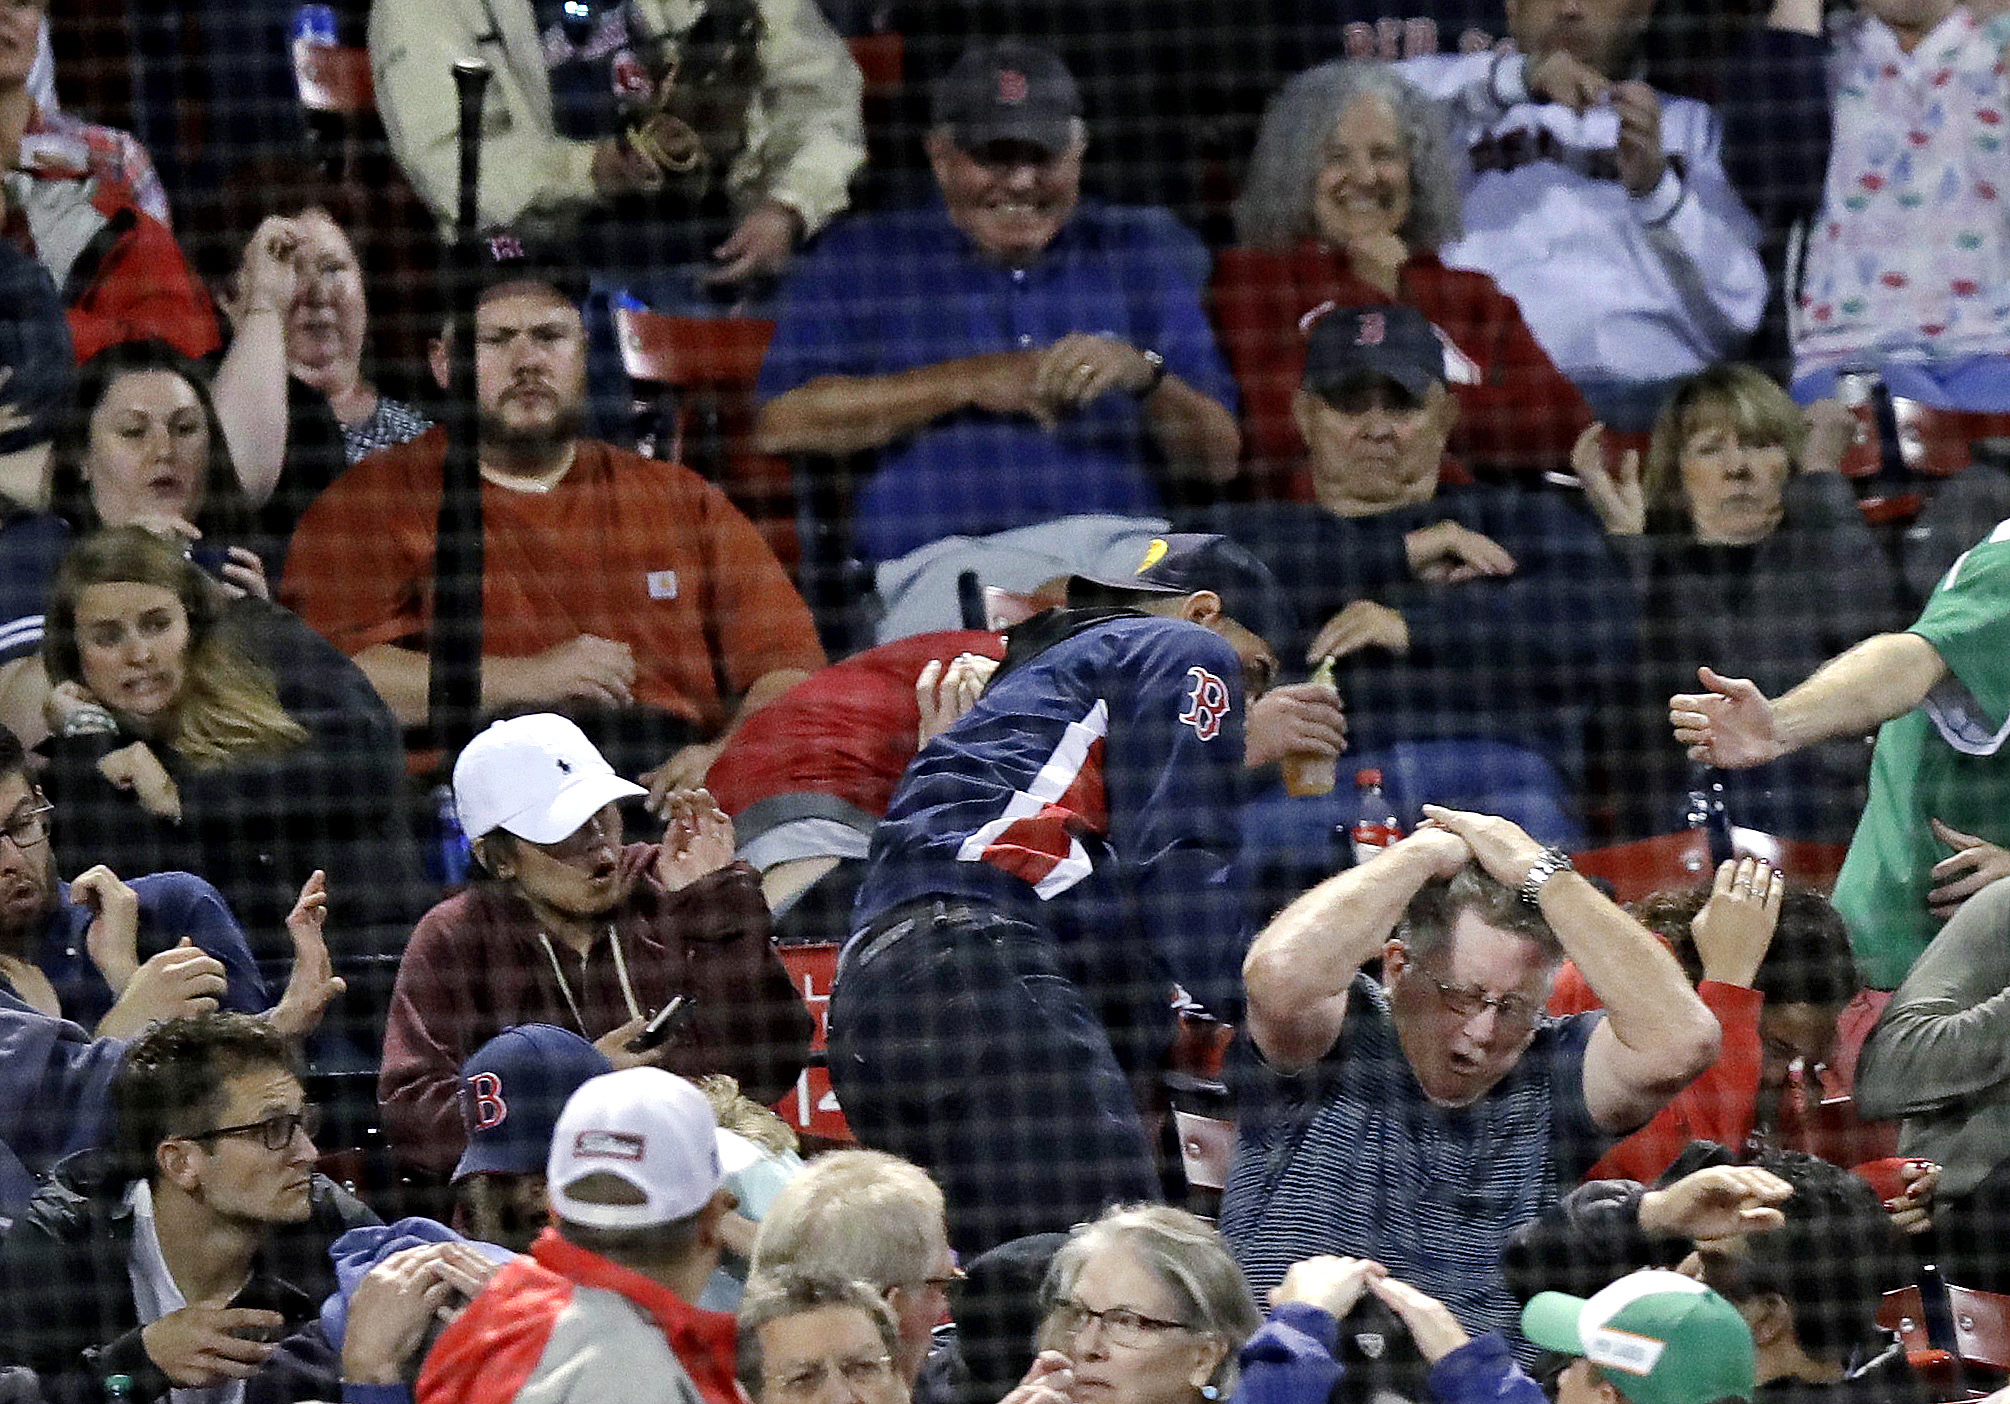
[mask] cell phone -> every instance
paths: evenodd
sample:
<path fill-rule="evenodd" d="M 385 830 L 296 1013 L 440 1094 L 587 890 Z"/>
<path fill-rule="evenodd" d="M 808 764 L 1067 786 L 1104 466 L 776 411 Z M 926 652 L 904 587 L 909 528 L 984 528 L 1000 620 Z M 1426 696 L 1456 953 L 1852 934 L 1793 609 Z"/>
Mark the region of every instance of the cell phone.
<path fill-rule="evenodd" d="M 190 545 L 188 555 L 193 564 L 211 576 L 221 578 L 222 567 L 229 562 L 228 548 L 222 546 L 198 542 Z"/>
<path fill-rule="evenodd" d="M 646 1023 L 644 1027 L 626 1046 L 627 1052 L 645 1052 L 662 1045 L 689 1019 L 695 1008 L 695 1001 L 682 995 L 674 997 Z"/>

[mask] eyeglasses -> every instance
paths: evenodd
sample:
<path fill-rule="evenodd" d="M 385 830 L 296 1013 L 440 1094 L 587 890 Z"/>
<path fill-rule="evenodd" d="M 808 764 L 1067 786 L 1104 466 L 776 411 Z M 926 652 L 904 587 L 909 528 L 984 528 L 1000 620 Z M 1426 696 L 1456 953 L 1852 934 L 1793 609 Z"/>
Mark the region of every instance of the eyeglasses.
<path fill-rule="evenodd" d="M 268 1151 L 282 1151 L 291 1145 L 297 1132 L 304 1131 L 310 1140 L 319 1132 L 322 1119 L 320 1107 L 310 1104 L 295 1112 L 278 1113 L 258 1121 L 208 1130 L 181 1139 L 204 1142 L 221 1137 L 258 1137 Z"/>
<path fill-rule="evenodd" d="M 953 1291 L 961 1287 L 967 1281 L 967 1273 L 959 1266 L 953 1265 L 946 1274 L 930 1276 L 920 1279 L 919 1286 L 936 1289 L 946 1292 Z"/>
<path fill-rule="evenodd" d="M 1192 1331 L 1186 1323 L 1152 1317 L 1125 1307 L 1094 1310 L 1075 1300 L 1060 1301 L 1051 1311 L 1049 1322 L 1066 1339 L 1077 1338 L 1092 1321 L 1099 1324 L 1111 1344 L 1128 1349 L 1145 1349 L 1160 1335 L 1171 1331 Z"/>
<path fill-rule="evenodd" d="M 770 1388 L 783 1397 L 794 1399 L 812 1399 L 820 1394 L 834 1369 L 850 1391 L 864 1392 L 877 1389 L 893 1379 L 892 1357 L 882 1354 L 875 1356 L 852 1356 L 834 1361 L 822 1360 L 807 1362 L 779 1375 L 766 1376 Z"/>
<path fill-rule="evenodd" d="M 36 806 L 18 811 L 0 827 L 0 832 L 19 849 L 31 848 L 47 840 L 49 832 L 46 816 L 54 812 L 54 806 L 44 801 Z"/>
<path fill-rule="evenodd" d="M 1482 987 L 1454 985 L 1427 975 L 1422 975 L 1436 990 L 1443 1007 L 1462 1021 L 1469 1021 L 1488 1009 L 1495 1010 L 1498 1028 L 1523 1034 L 1534 1028 L 1541 1014 L 1541 1007 L 1526 997 L 1512 994 L 1497 996 L 1488 994 Z"/>

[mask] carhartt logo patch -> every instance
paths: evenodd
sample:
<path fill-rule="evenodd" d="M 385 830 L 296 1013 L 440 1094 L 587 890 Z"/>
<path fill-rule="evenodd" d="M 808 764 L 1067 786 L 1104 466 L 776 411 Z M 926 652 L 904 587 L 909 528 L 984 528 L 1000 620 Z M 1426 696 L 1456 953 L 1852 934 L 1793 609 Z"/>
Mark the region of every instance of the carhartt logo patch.
<path fill-rule="evenodd" d="M 679 587 L 678 576 L 676 570 L 660 570 L 647 573 L 646 582 L 649 597 L 658 600 L 671 600 L 677 598 Z"/>

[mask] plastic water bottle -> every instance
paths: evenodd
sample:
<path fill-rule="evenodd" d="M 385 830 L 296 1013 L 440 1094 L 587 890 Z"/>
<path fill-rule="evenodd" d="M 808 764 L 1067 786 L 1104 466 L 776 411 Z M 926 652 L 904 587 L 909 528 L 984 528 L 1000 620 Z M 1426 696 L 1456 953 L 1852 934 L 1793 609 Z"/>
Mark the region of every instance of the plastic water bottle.
<path fill-rule="evenodd" d="M 1383 789 L 1383 776 L 1381 770 L 1369 768 L 1358 771 L 1355 778 L 1358 792 L 1357 816 L 1349 833 L 1354 864 L 1359 866 L 1403 839 L 1405 831 Z"/>
<path fill-rule="evenodd" d="M 1686 828 L 1703 831 L 1707 841 L 1713 867 L 1735 856 L 1735 845 L 1722 782 L 1708 768 L 1698 767 L 1692 777 L 1692 787 L 1688 793 L 1684 817 Z"/>
<path fill-rule="evenodd" d="M 471 846 L 460 825 L 450 785 L 442 784 L 435 788 L 432 796 L 435 815 L 434 842 L 429 875 L 446 887 L 467 882 L 472 861 Z"/>

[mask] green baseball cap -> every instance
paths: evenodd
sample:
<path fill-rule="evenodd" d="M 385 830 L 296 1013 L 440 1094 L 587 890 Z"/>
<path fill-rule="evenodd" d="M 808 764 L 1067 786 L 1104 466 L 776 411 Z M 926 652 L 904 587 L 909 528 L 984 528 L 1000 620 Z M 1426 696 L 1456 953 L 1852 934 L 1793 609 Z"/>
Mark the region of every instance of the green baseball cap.
<path fill-rule="evenodd" d="M 1632 1404 L 1711 1404 L 1730 1398 L 1749 1399 L 1756 1386 L 1753 1339 L 1745 1322 L 1732 1304 L 1704 1285 L 1678 1273 L 1652 1269 L 1624 1276 L 1587 1299 L 1554 1292 L 1539 1293 L 1522 1311 L 1522 1332 L 1539 1347 L 1589 1359 Z"/>

